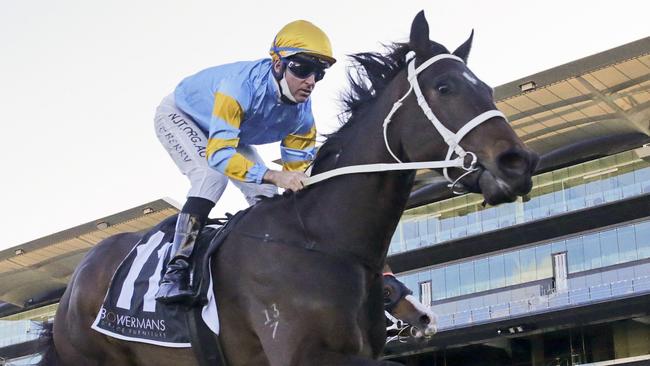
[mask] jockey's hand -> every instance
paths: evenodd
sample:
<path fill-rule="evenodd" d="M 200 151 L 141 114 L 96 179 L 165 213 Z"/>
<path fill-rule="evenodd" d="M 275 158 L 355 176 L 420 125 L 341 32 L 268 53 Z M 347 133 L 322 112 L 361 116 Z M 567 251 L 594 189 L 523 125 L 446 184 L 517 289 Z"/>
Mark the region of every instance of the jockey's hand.
<path fill-rule="evenodd" d="M 280 188 L 287 189 L 296 192 L 304 188 L 303 182 L 308 178 L 306 174 L 302 172 L 296 171 L 277 171 L 269 169 L 265 174 L 263 178 L 263 183 L 270 183 Z"/>

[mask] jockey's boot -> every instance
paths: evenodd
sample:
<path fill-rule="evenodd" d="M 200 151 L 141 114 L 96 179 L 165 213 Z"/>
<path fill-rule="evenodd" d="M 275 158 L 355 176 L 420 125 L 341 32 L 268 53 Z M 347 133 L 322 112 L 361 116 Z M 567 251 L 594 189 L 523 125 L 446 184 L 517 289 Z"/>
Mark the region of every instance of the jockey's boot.
<path fill-rule="evenodd" d="M 192 268 L 191 257 L 199 234 L 205 221 L 198 216 L 188 213 L 181 212 L 178 217 L 176 227 L 172 249 L 175 253 L 168 266 L 155 297 L 157 301 L 167 304 L 172 303 L 183 303 L 188 305 L 192 302 L 195 295 L 195 290 L 191 281 L 191 272 Z"/>

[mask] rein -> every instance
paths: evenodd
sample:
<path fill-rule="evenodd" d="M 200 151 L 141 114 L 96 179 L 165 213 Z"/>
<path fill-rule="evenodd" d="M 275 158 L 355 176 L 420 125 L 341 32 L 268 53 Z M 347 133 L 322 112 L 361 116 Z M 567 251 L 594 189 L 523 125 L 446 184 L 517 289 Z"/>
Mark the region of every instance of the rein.
<path fill-rule="evenodd" d="M 383 124 L 383 135 L 386 148 L 396 163 L 381 163 L 356 165 L 333 169 L 307 178 L 304 182 L 305 187 L 337 176 L 351 174 L 390 171 L 426 169 L 437 169 L 442 168 L 445 178 L 450 182 L 449 186 L 454 194 L 466 193 L 455 189 L 463 177 L 477 170 L 476 166 L 478 159 L 475 153 L 466 151 L 460 146 L 460 142 L 465 135 L 485 121 L 495 117 L 501 117 L 507 120 L 505 115 L 496 109 L 483 112 L 466 123 L 458 132 L 454 133 L 443 125 L 430 108 L 421 90 L 418 80 L 417 75 L 436 62 L 445 59 L 451 59 L 464 63 L 463 59 L 451 54 L 440 54 L 427 60 L 416 69 L 414 56 L 408 63 L 408 79 L 410 86 L 407 92 L 398 100 L 394 103 Z M 391 149 L 388 140 L 387 130 L 393 116 L 403 104 L 404 100 L 410 95 L 413 90 L 419 106 L 449 147 L 445 160 L 437 161 L 413 162 L 403 163 Z M 459 168 L 466 171 L 453 181 L 448 174 L 448 168 Z M 466 167 L 465 161 L 467 156 L 471 156 L 471 160 Z M 454 159 L 450 159 L 454 153 L 459 156 Z"/>

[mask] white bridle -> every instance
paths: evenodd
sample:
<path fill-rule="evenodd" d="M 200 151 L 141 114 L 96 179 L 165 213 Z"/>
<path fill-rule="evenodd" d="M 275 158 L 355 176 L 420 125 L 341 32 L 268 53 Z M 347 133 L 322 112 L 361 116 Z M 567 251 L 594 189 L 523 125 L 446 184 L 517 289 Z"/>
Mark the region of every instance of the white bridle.
<path fill-rule="evenodd" d="M 477 156 L 472 152 L 465 151 L 459 144 L 463 137 L 473 129 L 482 123 L 494 117 L 506 118 L 504 114 L 497 110 L 489 110 L 478 115 L 465 124 L 458 132 L 454 133 L 443 125 L 430 108 L 422 92 L 417 79 L 417 75 L 436 62 L 445 59 L 451 59 L 464 63 L 463 59 L 451 54 L 442 54 L 430 58 L 416 69 L 414 57 L 408 62 L 408 80 L 410 84 L 410 88 L 393 106 L 383 123 L 383 135 L 386 148 L 397 163 L 383 163 L 349 166 L 335 169 L 309 177 L 303 184 L 307 186 L 337 176 L 346 174 L 402 170 L 435 169 L 443 168 L 443 173 L 446 179 L 450 182 L 449 186 L 455 194 L 464 193 L 456 191 L 455 187 L 463 177 L 477 170 Z M 449 147 L 445 160 L 437 161 L 403 163 L 392 150 L 388 142 L 387 130 L 393 116 L 402 105 L 404 100 L 410 95 L 411 91 L 414 91 L 419 106 Z M 448 175 L 448 168 L 462 168 L 465 172 L 453 181 Z M 466 167 L 465 159 L 469 155 L 472 159 Z M 455 153 L 459 156 L 454 159 L 450 157 Z"/>

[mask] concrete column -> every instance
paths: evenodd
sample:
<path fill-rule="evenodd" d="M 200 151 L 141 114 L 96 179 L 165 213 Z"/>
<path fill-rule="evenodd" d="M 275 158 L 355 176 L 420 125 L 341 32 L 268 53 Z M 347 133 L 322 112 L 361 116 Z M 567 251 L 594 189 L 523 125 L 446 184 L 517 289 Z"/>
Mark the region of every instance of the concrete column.
<path fill-rule="evenodd" d="M 543 339 L 541 335 L 535 335 L 531 337 L 531 360 L 532 366 L 545 366 L 544 359 L 544 348 Z"/>

